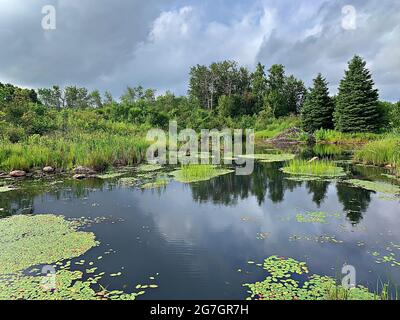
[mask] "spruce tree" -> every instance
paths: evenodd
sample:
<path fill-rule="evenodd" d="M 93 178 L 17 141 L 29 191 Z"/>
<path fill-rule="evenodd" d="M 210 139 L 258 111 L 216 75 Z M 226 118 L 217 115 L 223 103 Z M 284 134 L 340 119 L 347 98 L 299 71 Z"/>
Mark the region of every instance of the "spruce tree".
<path fill-rule="evenodd" d="M 334 104 L 332 100 L 329 95 L 328 84 L 325 79 L 321 74 L 317 74 L 319 75 L 313 80 L 313 86 L 310 91 L 307 95 L 301 112 L 302 126 L 304 131 L 311 133 L 317 130 L 322 128 L 327 129 L 333 129 L 333 120 Z"/>
<path fill-rule="evenodd" d="M 349 63 L 349 67 L 340 83 L 334 116 L 335 128 L 342 132 L 378 132 L 381 126 L 381 113 L 379 109 L 378 96 L 379 98 L 378 90 L 374 89 L 374 82 L 370 72 L 366 67 L 366 63 L 360 56 L 355 56 Z"/>

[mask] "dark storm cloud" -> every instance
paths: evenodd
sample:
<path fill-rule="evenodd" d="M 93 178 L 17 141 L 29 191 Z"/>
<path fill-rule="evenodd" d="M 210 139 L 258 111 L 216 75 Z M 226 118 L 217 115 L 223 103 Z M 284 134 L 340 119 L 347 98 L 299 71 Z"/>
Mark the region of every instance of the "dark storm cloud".
<path fill-rule="evenodd" d="M 31 87 L 74 84 L 111 91 L 118 96 L 127 85 L 140 85 L 156 88 L 161 92 L 169 89 L 180 94 L 186 93 L 189 68 L 197 63 L 206 64 L 219 60 L 232 59 L 252 69 L 259 60 L 268 66 L 274 63 L 283 63 L 289 72 L 304 80 L 309 85 L 318 72 L 322 72 L 331 84 L 332 93 L 336 92 L 337 84 L 342 76 L 348 60 L 355 54 L 363 55 L 373 73 L 382 98 L 392 100 L 400 99 L 398 89 L 400 82 L 400 1 L 384 0 L 331 0 L 251 0 L 207 0 L 201 1 L 187 0 L 34 0 L 0 0 L 0 80 Z M 46 31 L 41 28 L 42 6 L 53 4 L 57 10 L 57 30 Z M 342 29 L 343 5 L 353 5 L 357 11 L 357 27 L 354 31 Z"/>
<path fill-rule="evenodd" d="M 22 84 L 38 86 L 55 83 L 64 84 L 71 83 L 86 84 L 98 81 L 114 70 L 116 66 L 126 63 L 131 59 L 135 48 L 139 42 L 145 39 L 151 27 L 151 22 L 161 13 L 161 5 L 169 2 L 159 0 L 135 1 L 113 0 L 68 0 L 50 1 L 0 0 L 0 38 L 2 45 L 0 52 L 0 79 L 14 81 Z M 43 6 L 49 4 L 54 5 L 57 13 L 56 30 L 42 30 L 41 21 L 44 16 L 41 12 Z"/>
<path fill-rule="evenodd" d="M 336 93 L 336 88 L 346 68 L 346 62 L 355 54 L 359 54 L 365 58 L 374 75 L 377 86 L 380 90 L 382 98 L 392 100 L 400 100 L 400 95 L 396 88 L 400 83 L 400 2 L 386 0 L 380 1 L 368 0 L 358 1 L 329 1 L 322 5 L 310 19 L 315 25 L 315 33 L 301 35 L 297 37 L 291 37 L 281 31 L 278 26 L 271 35 L 263 44 L 258 55 L 258 59 L 267 64 L 274 63 L 283 63 L 289 71 L 305 80 L 309 85 L 311 79 L 319 72 L 323 73 L 331 83 L 332 91 Z M 355 30 L 347 30 L 342 27 L 342 7 L 349 4 L 353 5 L 356 10 L 357 26 Z"/>

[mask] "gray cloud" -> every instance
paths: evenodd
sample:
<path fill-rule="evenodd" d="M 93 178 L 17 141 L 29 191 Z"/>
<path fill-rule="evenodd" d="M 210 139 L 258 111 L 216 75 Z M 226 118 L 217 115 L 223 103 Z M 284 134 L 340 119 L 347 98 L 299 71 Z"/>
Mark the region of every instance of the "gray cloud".
<path fill-rule="evenodd" d="M 392 100 L 400 100 L 400 95 L 397 88 L 400 82 L 400 2 L 388 1 L 358 0 L 360 1 L 330 1 L 323 4 L 309 19 L 314 25 L 315 34 L 307 34 L 306 28 L 300 29 L 303 33 L 293 38 L 282 32 L 279 26 L 263 44 L 258 56 L 259 60 L 267 64 L 276 63 L 283 63 L 290 72 L 303 79 L 309 84 L 318 72 L 322 72 L 331 83 L 331 90 L 334 94 L 347 66 L 347 62 L 355 53 L 364 57 L 372 71 L 377 86 L 380 90 L 382 98 Z M 357 9 L 357 28 L 353 30 L 346 30 L 342 28 L 342 6 L 352 4 Z"/>
<path fill-rule="evenodd" d="M 304 0 L 294 2 L 290 0 L 214 1 L 149 0 L 145 1 L 133 0 L 38 0 L 29 2 L 24 0 L 0 0 L 0 39 L 2 46 L 0 53 L 0 80 L 33 87 L 74 84 L 111 91 L 118 96 L 126 85 L 139 85 L 153 87 L 162 92 L 168 89 L 181 94 L 186 93 L 189 67 L 198 63 L 207 64 L 217 60 L 234 59 L 251 69 L 259 60 L 268 66 L 274 63 L 284 63 L 288 71 L 305 80 L 308 85 L 317 72 L 323 72 L 330 82 L 333 94 L 349 59 L 356 53 L 366 57 L 382 97 L 391 100 L 400 99 L 398 88 L 400 79 L 400 3 L 396 1 L 352 0 L 344 1 Z M 57 9 L 57 30 L 45 32 L 41 27 L 41 7 L 52 3 Z M 357 30 L 344 30 L 341 26 L 342 15 L 341 10 L 345 4 L 353 4 L 357 10 Z"/>

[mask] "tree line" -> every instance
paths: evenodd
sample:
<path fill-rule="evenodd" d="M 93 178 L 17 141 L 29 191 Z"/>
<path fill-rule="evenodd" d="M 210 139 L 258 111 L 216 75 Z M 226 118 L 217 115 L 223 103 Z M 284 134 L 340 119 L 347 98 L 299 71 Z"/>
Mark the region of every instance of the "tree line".
<path fill-rule="evenodd" d="M 184 96 L 177 96 L 170 92 L 158 96 L 155 90 L 141 87 L 128 87 L 121 97 L 116 99 L 107 91 L 103 95 L 97 90 L 90 92 L 85 88 L 73 86 L 62 88 L 58 86 L 36 90 L 19 88 L 10 84 L 0 84 L 0 128 L 6 128 L 11 124 L 13 130 L 23 131 L 27 134 L 44 134 L 60 127 L 60 118 L 67 117 L 69 111 L 86 110 L 85 116 L 96 115 L 107 121 L 126 122 L 140 126 L 144 124 L 151 126 L 166 127 L 171 119 L 177 120 L 180 126 L 198 129 L 231 127 L 236 128 L 254 128 L 261 131 L 273 119 L 297 114 L 301 119 L 303 130 L 310 133 L 320 129 L 335 129 L 342 132 L 378 132 L 391 127 L 400 127 L 400 103 L 395 104 L 379 101 L 379 95 L 365 61 L 357 55 L 350 62 L 341 82 L 336 96 L 330 96 L 326 79 L 320 74 L 314 79 L 312 88 L 307 89 L 303 81 L 285 73 L 285 66 L 278 64 L 272 65 L 268 70 L 259 62 L 253 72 L 233 61 L 225 61 L 213 63 L 209 66 L 197 65 L 190 68 L 188 94 Z"/>

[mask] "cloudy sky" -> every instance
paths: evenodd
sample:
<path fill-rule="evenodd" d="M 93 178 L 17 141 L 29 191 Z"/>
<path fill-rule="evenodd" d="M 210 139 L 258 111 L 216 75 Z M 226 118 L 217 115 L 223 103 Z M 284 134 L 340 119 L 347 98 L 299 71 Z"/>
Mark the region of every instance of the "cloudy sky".
<path fill-rule="evenodd" d="M 117 97 L 127 85 L 139 85 L 155 88 L 160 92 L 170 90 L 178 94 L 186 94 L 189 68 L 196 64 L 208 64 L 214 61 L 232 59 L 252 69 L 259 60 L 268 67 L 274 63 L 283 63 L 289 72 L 302 79 L 309 85 L 316 74 L 321 71 L 328 80 L 334 93 L 348 61 L 355 54 L 362 55 L 367 61 L 383 99 L 400 101 L 400 0 L 205 0 L 199 1 L 163 0 L 0 0 L 0 81 L 28 87 L 48 87 L 54 84 L 86 86 L 91 89 L 109 90 Z M 46 5 L 53 5 L 56 11 L 56 30 L 44 30 L 42 26 L 42 8 Z"/>

